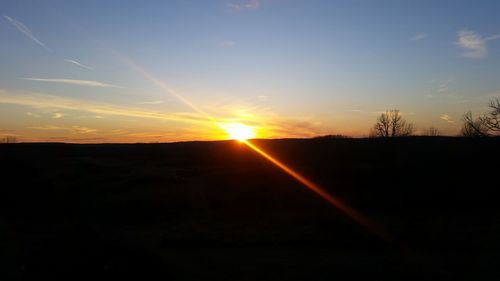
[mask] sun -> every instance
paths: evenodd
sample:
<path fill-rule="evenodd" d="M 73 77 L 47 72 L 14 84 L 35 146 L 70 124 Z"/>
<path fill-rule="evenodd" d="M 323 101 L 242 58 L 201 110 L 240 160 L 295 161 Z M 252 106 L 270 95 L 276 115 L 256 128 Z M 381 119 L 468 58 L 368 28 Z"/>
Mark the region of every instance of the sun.
<path fill-rule="evenodd" d="M 230 139 L 232 139 L 240 141 L 244 141 L 251 138 L 255 137 L 255 133 L 254 128 L 240 123 L 232 123 L 228 124 L 222 125 L 223 129 L 228 133 Z"/>

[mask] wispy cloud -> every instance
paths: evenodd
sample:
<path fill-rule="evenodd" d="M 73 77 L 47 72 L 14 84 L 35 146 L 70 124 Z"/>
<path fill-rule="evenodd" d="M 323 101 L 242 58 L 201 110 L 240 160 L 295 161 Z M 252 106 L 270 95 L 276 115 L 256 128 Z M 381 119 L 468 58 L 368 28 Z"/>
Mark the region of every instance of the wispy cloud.
<path fill-rule="evenodd" d="M 453 122 L 452 117 L 446 114 L 441 114 L 439 118 L 442 120 L 446 121 L 448 123 L 454 123 L 454 120 Z"/>
<path fill-rule="evenodd" d="M 164 101 L 162 100 L 158 100 L 156 101 L 147 101 L 141 102 L 138 104 L 151 105 L 155 105 L 164 103 Z"/>
<path fill-rule="evenodd" d="M 47 125 L 45 126 L 37 126 L 29 127 L 27 128 L 38 130 L 63 130 L 67 129 L 62 127 L 51 125 Z"/>
<path fill-rule="evenodd" d="M 461 47 L 465 51 L 462 55 L 467 58 L 481 59 L 487 57 L 488 53 L 487 42 L 500 39 L 500 33 L 496 34 L 486 37 L 484 37 L 477 33 L 470 30 L 464 29 L 458 32 L 458 38 L 455 44 Z"/>
<path fill-rule="evenodd" d="M 65 115 L 62 113 L 57 112 L 53 114 L 52 117 L 54 119 L 59 119 L 63 117 Z"/>
<path fill-rule="evenodd" d="M 236 45 L 236 42 L 232 41 L 224 41 L 220 42 L 219 46 L 223 48 L 230 48 Z"/>
<path fill-rule="evenodd" d="M 482 36 L 473 31 L 467 30 L 465 29 L 458 32 L 458 37 L 455 43 L 459 46 L 465 51 L 462 56 L 467 58 L 480 59 L 484 58 L 488 55 L 488 51 L 486 46 L 485 39 L 482 38 Z"/>
<path fill-rule="evenodd" d="M 35 81 L 53 83 L 58 83 L 75 85 L 82 86 L 96 87 L 113 88 L 121 88 L 121 87 L 114 85 L 101 82 L 97 81 L 87 80 L 65 79 L 59 78 L 22 78 L 22 79 L 31 81 Z"/>
<path fill-rule="evenodd" d="M 30 39 L 42 47 L 47 51 L 51 52 L 52 50 L 49 48 L 42 42 L 34 36 L 34 35 L 28 27 L 19 21 L 16 20 L 8 16 L 4 16 L 5 19 L 11 24 L 15 27 L 16 27 L 18 31 L 22 32 L 24 34 Z"/>
<path fill-rule="evenodd" d="M 428 34 L 424 32 L 419 32 L 410 39 L 412 41 L 419 41 L 424 39 L 427 38 Z"/>
<path fill-rule="evenodd" d="M 55 119 L 59 119 L 63 117 L 64 115 L 65 117 L 65 114 L 58 112 L 56 112 L 51 115 L 51 118 Z M 26 112 L 26 116 L 27 115 L 31 117 L 37 118 L 41 118 L 42 116 L 39 114 L 31 112 Z"/>
<path fill-rule="evenodd" d="M 197 130 L 190 133 L 171 132 L 171 136 L 164 133 L 161 139 L 167 141 L 193 139 L 216 139 L 221 137 L 213 132 L 214 121 L 199 113 L 176 112 L 168 113 L 140 108 L 119 106 L 45 94 L 28 92 L 12 92 L 0 89 L 0 104 L 13 104 L 50 111 L 54 114 L 59 111 L 78 111 L 90 116 L 102 116 L 109 117 L 116 116 L 154 120 L 177 122 L 196 125 L 198 129 L 207 126 L 208 130 Z M 310 137 L 328 133 L 321 124 L 313 118 L 285 117 L 272 113 L 266 108 L 256 107 L 258 108 L 245 107 L 249 112 L 235 113 L 233 105 L 221 106 L 213 108 L 217 121 L 221 123 L 230 122 L 241 122 L 259 128 L 265 128 L 258 137 Z M 59 130 L 81 132 L 85 129 L 78 130 L 73 127 L 59 127 L 55 125 L 49 126 L 39 126 L 31 129 L 51 131 Z M 127 136 L 123 141 L 131 141 L 130 136 Z M 184 126 L 185 130 L 190 126 Z"/>
<path fill-rule="evenodd" d="M 29 127 L 30 129 L 48 131 L 68 131 L 73 134 L 87 134 L 96 132 L 99 130 L 92 128 L 78 126 L 66 127 L 62 127 L 51 125 L 47 125 L 45 126 L 37 126 Z"/>
<path fill-rule="evenodd" d="M 93 70 L 94 69 L 90 67 L 79 62 L 75 60 L 68 59 L 64 59 L 65 62 L 76 65 L 82 68 L 89 70 Z"/>
<path fill-rule="evenodd" d="M 237 3 L 235 2 L 231 2 L 226 5 L 229 10 L 234 12 L 238 12 L 244 10 L 255 10 L 261 7 L 261 0 L 244 0 L 246 1 L 241 1 Z"/>
<path fill-rule="evenodd" d="M 97 103 L 80 100 L 61 97 L 50 95 L 35 93 L 11 93 L 0 89 L 0 103 L 9 104 L 14 104 L 32 107 L 33 108 L 44 108 L 64 110 L 69 110 L 82 111 L 98 115 L 127 116 L 127 117 L 144 118 L 170 121 L 191 122 L 211 122 L 204 117 L 194 113 L 166 113 L 146 110 L 138 108 L 124 107 L 120 107 L 102 103 Z"/>
<path fill-rule="evenodd" d="M 72 132 L 76 134 L 85 134 L 92 133 L 97 131 L 97 129 L 85 127 L 76 126 L 72 126 L 71 129 Z"/>

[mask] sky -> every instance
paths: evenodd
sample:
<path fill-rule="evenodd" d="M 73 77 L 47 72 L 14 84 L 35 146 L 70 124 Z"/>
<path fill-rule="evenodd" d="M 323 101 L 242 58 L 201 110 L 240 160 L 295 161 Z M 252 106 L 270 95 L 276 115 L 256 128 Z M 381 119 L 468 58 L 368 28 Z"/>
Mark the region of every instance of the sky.
<path fill-rule="evenodd" d="M 21 141 L 73 142 L 80 143 L 109 142 L 159 142 L 224 139 L 228 137 L 221 124 L 243 123 L 255 129 L 258 138 L 310 137 L 329 134 L 340 134 L 356 137 L 367 137 L 378 115 L 388 109 L 399 109 L 407 120 L 415 124 L 417 135 L 432 126 L 445 135 L 458 135 L 463 114 L 470 110 L 475 114 L 486 113 L 488 101 L 500 96 L 500 0 L 483 1 L 435 0 L 430 1 L 382 0 L 277 0 L 79 1 L 53 0 L 37 1 L 1 0 L 0 5 L 0 136 L 15 136 Z"/>

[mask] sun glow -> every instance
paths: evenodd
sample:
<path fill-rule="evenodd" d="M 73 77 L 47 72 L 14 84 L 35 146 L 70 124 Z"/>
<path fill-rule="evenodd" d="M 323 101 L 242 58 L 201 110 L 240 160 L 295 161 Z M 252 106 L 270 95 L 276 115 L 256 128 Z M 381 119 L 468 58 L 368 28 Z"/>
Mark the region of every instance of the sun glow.
<path fill-rule="evenodd" d="M 228 124 L 222 125 L 222 127 L 228 134 L 230 139 L 232 139 L 240 141 L 244 141 L 255 137 L 255 133 L 254 128 L 240 123 L 232 123 Z"/>

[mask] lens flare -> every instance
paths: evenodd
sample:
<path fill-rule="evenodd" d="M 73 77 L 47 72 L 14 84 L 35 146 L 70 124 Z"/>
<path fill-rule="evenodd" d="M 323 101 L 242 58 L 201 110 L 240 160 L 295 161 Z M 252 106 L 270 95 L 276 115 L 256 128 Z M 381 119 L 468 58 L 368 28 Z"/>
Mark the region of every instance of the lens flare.
<path fill-rule="evenodd" d="M 241 141 L 246 144 L 250 148 L 282 170 L 312 191 L 337 208 L 345 214 L 357 222 L 371 232 L 388 241 L 392 239 L 386 231 L 379 225 L 375 223 L 357 211 L 336 198 L 314 183 L 293 169 L 269 154 L 247 140 Z"/>
<path fill-rule="evenodd" d="M 255 137 L 255 133 L 254 128 L 240 123 L 232 123 L 228 124 L 224 124 L 220 126 L 228 133 L 230 139 L 241 141 L 241 142 Z"/>

